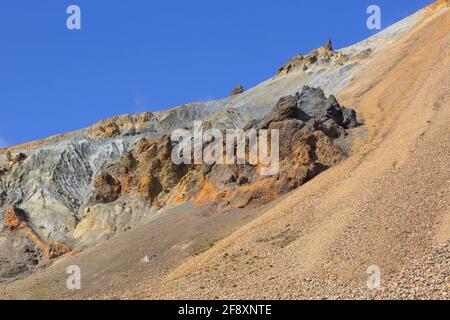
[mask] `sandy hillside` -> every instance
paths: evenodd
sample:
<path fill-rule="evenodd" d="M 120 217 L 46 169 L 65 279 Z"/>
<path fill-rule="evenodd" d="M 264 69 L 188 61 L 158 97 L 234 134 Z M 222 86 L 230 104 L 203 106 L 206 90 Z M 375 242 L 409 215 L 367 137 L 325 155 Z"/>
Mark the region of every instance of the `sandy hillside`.
<path fill-rule="evenodd" d="M 369 297 L 422 298 L 448 298 L 450 294 L 450 213 L 449 209 L 450 155 L 450 10 L 434 5 L 413 29 L 387 49 L 380 52 L 372 65 L 338 97 L 347 105 L 354 105 L 366 120 L 367 132 L 366 140 L 357 145 L 351 158 L 300 188 L 287 199 L 260 218 L 227 238 L 205 253 L 188 261 L 167 276 L 159 288 L 150 280 L 122 294 L 131 298 L 361 298 Z M 367 268 L 373 265 L 380 266 L 382 273 L 382 290 L 369 292 L 366 288 Z"/>

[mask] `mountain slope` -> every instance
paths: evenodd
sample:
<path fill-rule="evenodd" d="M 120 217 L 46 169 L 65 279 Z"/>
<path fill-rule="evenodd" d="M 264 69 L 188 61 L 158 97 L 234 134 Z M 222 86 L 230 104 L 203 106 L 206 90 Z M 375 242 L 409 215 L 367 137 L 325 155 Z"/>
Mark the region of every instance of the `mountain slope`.
<path fill-rule="evenodd" d="M 370 67 L 339 96 L 348 104 L 354 105 L 365 116 L 367 131 L 365 143 L 359 146 L 348 160 L 303 186 L 287 199 L 260 218 L 232 235 L 204 254 L 185 263 L 167 277 L 168 282 L 154 294 L 147 282 L 125 294 L 130 297 L 265 298 L 357 297 L 434 298 L 447 298 L 449 291 L 449 269 L 448 260 L 450 231 L 449 220 L 450 142 L 449 138 L 450 100 L 450 10 L 441 8 L 436 11 L 425 11 L 425 16 L 414 28 L 379 55 Z M 366 289 L 367 269 L 373 265 L 381 266 L 383 283 L 388 288 L 378 293 L 371 293 Z M 434 245 L 444 243 L 433 266 L 418 265 L 416 270 L 407 269 L 408 265 L 435 253 Z M 430 286 L 422 285 L 421 276 L 428 276 Z"/>
<path fill-rule="evenodd" d="M 205 219 L 203 209 L 187 205 L 153 212 L 151 220 L 106 242 L 102 242 L 74 256 L 65 256 L 48 268 L 22 280 L 3 286 L 0 292 L 7 297 L 25 298 L 68 297 L 199 298 L 254 298 L 369 297 L 444 297 L 448 289 L 448 241 L 450 234 L 448 213 L 449 187 L 449 83 L 450 13 L 442 0 L 438 5 L 423 10 L 360 44 L 335 52 L 320 49 L 306 56 L 317 58 L 317 63 L 305 66 L 298 56 L 288 63 L 299 63 L 300 68 L 279 75 L 240 95 L 213 102 L 188 105 L 161 113 L 123 116 L 103 121 L 92 127 L 10 150 L 29 154 L 22 168 L 15 169 L 19 177 L 38 168 L 35 175 L 28 176 L 29 187 L 15 187 L 9 194 L 8 201 L 23 197 L 22 205 L 32 213 L 32 221 L 45 222 L 41 230 L 46 238 L 51 238 L 55 226 L 64 225 L 59 218 L 74 219 L 93 188 L 94 178 L 102 168 L 120 158 L 142 137 L 155 137 L 197 119 L 226 127 L 242 126 L 249 120 L 265 117 L 280 98 L 298 91 L 306 84 L 322 87 L 327 94 L 334 93 L 342 104 L 354 107 L 365 120 L 365 138 L 355 141 L 351 156 L 293 192 L 255 211 L 240 209 L 231 214 Z M 436 291 L 426 286 L 416 293 L 411 283 L 409 264 L 419 264 L 422 259 L 436 262 L 429 269 L 414 269 L 435 280 Z M 72 264 L 81 265 L 86 288 L 79 292 L 69 292 L 65 289 L 66 267 Z M 373 265 L 381 266 L 383 283 L 387 287 L 383 292 L 371 293 L 366 290 L 367 268 Z M 52 159 L 45 168 L 58 177 L 56 190 L 48 190 L 46 177 L 38 174 L 42 159 Z M 156 265 L 143 264 L 141 258 L 151 249 L 159 251 Z M 59 237 L 66 242 L 76 227 L 68 222 L 69 230 L 58 230 Z M 41 210 L 39 203 L 48 203 L 50 198 L 55 201 L 50 212 Z M 73 163 L 84 162 L 81 168 L 91 168 L 81 176 Z M 21 195 L 22 189 L 34 191 L 28 196 Z M 35 185 L 45 187 L 35 191 Z M 446 244 L 434 249 L 439 242 Z M 13 186 L 19 179 L 12 179 Z"/>

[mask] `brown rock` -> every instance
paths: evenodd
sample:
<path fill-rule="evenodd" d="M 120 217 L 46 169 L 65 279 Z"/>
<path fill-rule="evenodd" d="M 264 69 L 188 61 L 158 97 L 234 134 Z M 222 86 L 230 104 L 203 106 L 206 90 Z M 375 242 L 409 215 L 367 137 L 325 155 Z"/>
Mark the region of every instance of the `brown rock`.
<path fill-rule="evenodd" d="M 234 87 L 230 95 L 233 96 L 241 94 L 245 91 L 243 86 L 242 85 L 238 85 Z"/>
<path fill-rule="evenodd" d="M 94 192 L 90 200 L 91 203 L 108 203 L 113 202 L 119 198 L 122 190 L 122 186 L 119 180 L 115 178 L 107 172 L 104 172 L 95 178 L 95 187 Z"/>
<path fill-rule="evenodd" d="M 26 218 L 22 212 L 15 208 L 9 208 L 5 216 L 4 221 L 4 228 L 8 230 L 15 230 L 23 228 L 25 226 Z"/>
<path fill-rule="evenodd" d="M 140 196 L 150 200 L 152 203 L 154 200 L 163 190 L 162 186 L 160 182 L 157 178 L 152 175 L 147 175 L 142 178 L 139 185 L 138 190 Z"/>
<path fill-rule="evenodd" d="M 135 158 L 132 153 L 133 152 L 127 152 L 124 156 L 122 160 L 123 172 L 124 174 L 128 174 L 136 169 L 138 164 Z"/>
<path fill-rule="evenodd" d="M 325 45 L 325 49 L 332 51 L 334 51 L 333 49 L 332 42 L 331 38 L 329 38 L 326 47 Z"/>
<path fill-rule="evenodd" d="M 48 244 L 48 248 L 46 253 L 49 258 L 52 259 L 59 257 L 71 251 L 71 248 L 63 242 L 59 241 L 49 241 Z"/>
<path fill-rule="evenodd" d="M 9 150 L 6 154 L 6 160 L 9 165 L 12 165 L 23 162 L 27 157 L 27 155 L 23 153 L 19 153 L 14 155 L 13 156 Z"/>

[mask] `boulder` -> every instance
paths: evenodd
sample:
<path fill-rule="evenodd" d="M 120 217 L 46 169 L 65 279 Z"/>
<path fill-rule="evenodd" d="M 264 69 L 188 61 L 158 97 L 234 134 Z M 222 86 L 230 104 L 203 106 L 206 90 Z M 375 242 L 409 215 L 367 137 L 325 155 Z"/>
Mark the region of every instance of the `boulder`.
<path fill-rule="evenodd" d="M 242 85 L 238 85 L 234 87 L 230 95 L 231 96 L 235 96 L 241 94 L 245 91 L 243 86 Z"/>
<path fill-rule="evenodd" d="M 280 98 L 276 106 L 263 120 L 259 126 L 259 129 L 267 129 L 271 123 L 283 121 L 290 118 L 297 118 L 298 115 L 297 98 L 291 95 L 284 97 Z"/>
<path fill-rule="evenodd" d="M 357 126 L 356 113 L 354 110 L 340 106 L 335 96 L 331 95 L 327 98 L 322 89 L 304 86 L 302 91 L 298 96 L 298 104 L 300 119 L 304 121 L 310 120 L 314 118 L 322 122 L 332 119 L 339 125 L 347 129 L 351 127 Z"/>

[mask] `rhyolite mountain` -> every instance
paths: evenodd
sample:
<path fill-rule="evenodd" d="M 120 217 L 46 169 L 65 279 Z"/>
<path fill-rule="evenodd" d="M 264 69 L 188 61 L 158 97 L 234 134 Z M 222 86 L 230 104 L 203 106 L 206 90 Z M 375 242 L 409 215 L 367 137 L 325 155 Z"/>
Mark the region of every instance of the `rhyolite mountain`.
<path fill-rule="evenodd" d="M 382 48 L 390 38 L 396 37 L 409 25 L 405 21 L 364 42 L 335 52 L 330 40 L 326 45 L 305 55 L 298 54 L 278 70 L 274 77 L 245 92 L 235 89 L 229 97 L 219 100 L 186 104 L 166 111 L 117 116 L 99 122 L 91 127 L 3 150 L 0 159 L 0 229 L 7 231 L 0 250 L 3 255 L 0 278 L 10 278 L 23 271 L 32 270 L 27 255 L 41 257 L 32 261 L 37 268 L 46 257 L 18 230 L 5 230 L 4 221 L 8 210 L 20 210 L 26 216 L 27 224 L 43 242 L 60 241 L 76 250 L 94 244 L 119 232 L 123 232 L 167 206 L 173 206 L 185 201 L 209 203 L 212 211 L 234 206 L 243 207 L 254 204 L 265 204 L 278 195 L 294 189 L 329 167 L 345 158 L 351 150 L 352 133 L 350 129 L 357 126 L 356 114 L 342 109 L 333 95 L 348 84 L 367 64 L 373 51 Z M 282 164 L 280 177 L 261 179 L 253 166 L 177 166 L 172 163 L 170 135 L 174 129 L 192 127 L 194 121 L 202 121 L 204 126 L 222 129 L 253 127 L 276 128 L 281 130 L 280 145 Z M 21 244 L 24 240 L 27 253 L 15 253 L 12 247 L 24 252 Z M 333 110 L 337 110 L 338 117 L 332 115 Z"/>
<path fill-rule="evenodd" d="M 169 227 L 164 221 L 173 215 L 180 217 L 191 211 L 221 222 L 200 224 L 198 234 L 209 228 L 215 232 L 214 242 L 226 236 L 221 230 L 234 230 L 267 212 L 282 199 L 298 199 L 303 187 L 329 169 L 338 171 L 346 162 L 351 163 L 355 147 L 389 137 L 389 131 L 382 131 L 383 127 L 394 123 L 398 115 L 394 110 L 385 117 L 382 100 L 373 110 L 364 109 L 365 98 L 374 102 L 378 96 L 389 97 L 399 91 L 382 82 L 403 60 L 386 62 L 387 54 L 400 43 L 403 53 L 416 43 L 406 40 L 417 28 L 448 14 L 448 1 L 439 1 L 366 40 L 347 48 L 336 50 L 330 40 L 322 47 L 307 53 L 298 54 L 274 72 L 273 77 L 250 89 L 237 85 L 229 97 L 212 101 L 191 103 L 161 112 L 117 116 L 99 122 L 87 128 L 0 150 L 0 282 L 10 282 L 24 277 L 35 271 L 53 267 L 53 262 L 87 251 L 115 239 L 126 239 L 145 230 L 144 225 L 150 221 Z M 225 130 L 234 128 L 280 130 L 280 170 L 277 176 L 261 176 L 259 165 L 175 165 L 170 155 L 174 146 L 170 139 L 171 131 L 181 128 L 192 128 L 194 121 L 202 121 L 204 127 Z M 266 252 L 276 248 L 281 252 L 300 237 L 319 228 L 310 224 L 320 213 L 308 214 L 305 208 L 297 218 L 305 223 L 301 231 L 293 232 L 294 222 L 279 221 L 271 226 L 283 226 L 286 230 L 251 241 L 252 245 L 270 245 Z M 339 198 L 352 183 L 344 184 L 336 193 L 323 193 L 323 203 L 340 203 L 338 212 L 343 212 L 362 199 Z M 234 264 L 245 250 L 241 247 L 237 253 L 220 252 L 225 265 L 229 256 Z M 168 250 L 182 251 L 192 245 L 192 241 L 173 244 Z M 160 241 L 176 242 L 177 236 L 167 232 Z M 395 83 L 413 81 L 399 71 Z M 317 209 L 323 205 L 320 201 L 304 201 L 299 207 L 311 204 Z M 363 148 L 358 150 L 362 160 L 371 159 L 370 153 Z M 187 254 L 175 262 L 203 253 L 204 248 Z M 185 276 L 190 268 L 188 264 L 175 273 Z M 368 97 L 379 85 L 387 91 Z M 229 228 L 223 217 L 231 217 L 234 229 Z M 331 229 L 329 225 L 319 233 L 325 237 Z M 161 252 L 150 254 L 158 264 Z M 186 233 L 191 222 L 191 217 L 186 217 Z M 331 180 L 325 185 L 334 186 L 339 179 Z M 343 173 L 346 178 L 354 173 L 351 169 Z M 295 212 L 295 205 L 281 215 Z M 385 65 L 389 70 L 377 77 Z M 315 242 L 314 238 L 307 238 L 304 243 Z M 273 262 L 264 265 L 277 269 Z M 406 101 L 406 95 L 394 101 Z M 393 167 L 399 166 L 400 160 L 395 160 Z M 206 271 L 215 270 L 217 264 Z M 247 261 L 248 266 L 256 263 Z"/>

